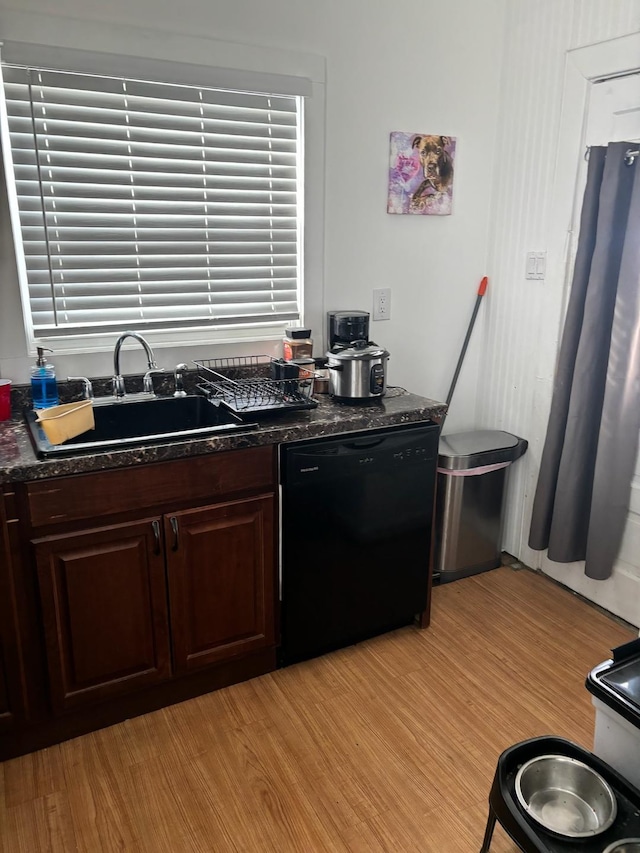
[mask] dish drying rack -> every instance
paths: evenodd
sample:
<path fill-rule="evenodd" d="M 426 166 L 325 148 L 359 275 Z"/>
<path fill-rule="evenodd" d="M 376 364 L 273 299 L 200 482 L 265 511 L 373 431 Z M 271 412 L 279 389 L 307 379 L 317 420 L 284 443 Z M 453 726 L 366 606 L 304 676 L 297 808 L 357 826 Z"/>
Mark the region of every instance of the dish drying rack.
<path fill-rule="evenodd" d="M 198 381 L 197 387 L 209 398 L 218 399 L 226 406 L 237 414 L 251 414 L 309 409 L 317 407 L 317 403 L 312 397 L 314 378 L 312 374 L 300 379 L 272 379 L 272 364 L 277 360 L 265 355 L 194 360 L 197 369 Z"/>

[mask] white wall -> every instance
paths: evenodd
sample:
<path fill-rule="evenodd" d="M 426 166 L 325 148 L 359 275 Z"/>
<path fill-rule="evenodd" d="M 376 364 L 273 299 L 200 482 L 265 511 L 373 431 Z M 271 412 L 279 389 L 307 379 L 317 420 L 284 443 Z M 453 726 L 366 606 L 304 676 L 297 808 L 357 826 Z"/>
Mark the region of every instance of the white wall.
<path fill-rule="evenodd" d="M 507 10 L 503 79 L 499 128 L 500 145 L 495 179 L 489 269 L 493 281 L 488 301 L 478 406 L 479 422 L 486 427 L 508 429 L 530 440 L 529 453 L 512 469 L 504 547 L 531 566 L 542 566 L 542 554 L 527 548 L 528 529 L 549 410 L 564 300 L 565 266 L 568 234 L 559 232 L 554 207 L 557 182 L 568 176 L 556 172 L 556 154 L 560 140 L 566 51 L 640 31 L 640 0 L 510 0 Z M 630 619 L 630 609 L 624 610 L 624 596 L 613 591 L 614 581 L 589 582 L 579 565 L 543 567 L 562 582 Z M 549 249 L 547 280 L 542 282 L 524 280 L 526 252 Z M 578 170 L 580 151 L 576 151 L 575 174 Z"/>
<path fill-rule="evenodd" d="M 400 7 L 386 0 L 326 0 L 314 3 L 297 0 L 237 0 L 213 3 L 209 0 L 187 0 L 181 4 L 146 0 L 60 0 L 54 5 L 44 0 L 22 0 L 16 10 L 76 18 L 97 26 L 103 22 L 319 54 L 327 59 L 324 308 L 371 309 L 373 287 L 392 287 L 392 320 L 372 325 L 372 337 L 391 351 L 390 381 L 439 400 L 445 396 L 475 298 L 476 285 L 486 270 L 489 219 L 488 211 L 496 133 L 504 0 L 449 0 L 445 5 L 431 0 L 408 0 Z M 458 137 L 457 169 L 454 192 L 454 214 L 449 217 L 390 216 L 385 212 L 389 133 L 394 130 L 442 133 Z M 0 371 L 19 379 L 25 379 L 28 362 L 21 337 L 15 277 L 5 274 L 0 280 Z M 479 333 L 472 342 L 447 429 L 474 427 L 480 344 Z M 61 376 L 69 372 L 111 373 L 108 354 L 90 357 L 62 356 L 55 360 Z M 12 4 L 0 4 L 0 37 L 5 37 Z M 6 252 L 6 222 L 0 234 L 0 248 Z M 140 36 L 141 51 L 147 37 Z"/>
<path fill-rule="evenodd" d="M 524 281 L 524 254 L 557 245 L 552 206 L 566 50 L 640 30 L 640 0 L 508 0 L 448 0 L 408 0 L 400 8 L 387 0 L 270 0 L 160 2 L 153 0 L 69 0 L 22 0 L 14 5 L 0 1 L 0 37 L 9 37 L 12 11 L 59 16 L 58 27 L 65 27 L 64 16 L 82 21 L 88 33 L 102 32 L 105 25 L 145 28 L 137 36 L 142 54 L 157 33 L 215 38 L 256 46 L 319 54 L 327 62 L 324 254 L 324 308 L 371 309 L 372 288 L 392 287 L 392 321 L 373 324 L 372 337 L 391 351 L 390 381 L 439 400 L 445 397 L 481 276 L 488 271 L 490 284 L 447 425 L 447 431 L 483 426 L 510 430 L 530 440 L 530 450 L 512 471 L 504 547 L 531 565 L 539 565 L 540 556 L 526 547 L 532 499 L 546 426 L 562 311 L 562 251 L 549 257 L 549 275 L 546 282 Z M 453 215 L 449 217 L 390 216 L 385 213 L 388 137 L 391 130 L 426 131 L 459 137 Z M 6 212 L 0 204 L 0 374 L 25 382 L 28 366 Z M 110 374 L 108 354 L 57 357 L 59 373 Z M 194 353 L 164 351 L 162 360 L 170 364 Z M 597 599 L 603 587 L 597 584 L 585 593 Z M 563 578 L 578 588 L 582 581 Z"/>

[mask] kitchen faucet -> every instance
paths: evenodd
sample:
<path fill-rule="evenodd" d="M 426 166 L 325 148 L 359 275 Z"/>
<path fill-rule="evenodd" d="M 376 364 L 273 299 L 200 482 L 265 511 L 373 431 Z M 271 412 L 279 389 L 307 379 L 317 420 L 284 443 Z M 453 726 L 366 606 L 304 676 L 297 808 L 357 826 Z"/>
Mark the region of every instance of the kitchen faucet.
<path fill-rule="evenodd" d="M 152 374 L 164 372 L 164 370 L 157 367 L 152 349 L 143 336 L 133 331 L 125 331 L 117 340 L 114 351 L 114 374 L 112 380 L 114 396 L 120 398 L 124 397 L 126 393 L 124 379 L 120 372 L 120 350 L 125 340 L 130 337 L 138 341 L 144 349 L 148 360 L 148 370 L 145 374 L 144 379 L 144 393 L 153 393 Z"/>

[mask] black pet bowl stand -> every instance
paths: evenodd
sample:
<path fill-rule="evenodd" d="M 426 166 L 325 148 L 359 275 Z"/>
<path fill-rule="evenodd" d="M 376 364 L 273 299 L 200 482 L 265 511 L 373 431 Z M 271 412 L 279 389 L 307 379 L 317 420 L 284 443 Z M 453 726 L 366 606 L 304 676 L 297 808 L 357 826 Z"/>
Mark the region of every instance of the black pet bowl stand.
<path fill-rule="evenodd" d="M 523 741 L 505 750 L 499 758 L 489 797 L 489 812 L 483 844 L 480 853 L 488 853 L 497 821 L 523 853 L 600 853 L 614 841 L 631 837 L 640 837 L 640 792 L 610 766 L 594 755 L 568 740 L 556 737 L 546 736 Z M 616 819 L 611 827 L 599 835 L 577 839 L 550 833 L 526 814 L 517 801 L 515 793 L 515 777 L 520 767 L 526 762 L 535 757 L 550 754 L 563 755 L 580 760 L 599 773 L 609 784 L 616 795 L 618 810 Z"/>

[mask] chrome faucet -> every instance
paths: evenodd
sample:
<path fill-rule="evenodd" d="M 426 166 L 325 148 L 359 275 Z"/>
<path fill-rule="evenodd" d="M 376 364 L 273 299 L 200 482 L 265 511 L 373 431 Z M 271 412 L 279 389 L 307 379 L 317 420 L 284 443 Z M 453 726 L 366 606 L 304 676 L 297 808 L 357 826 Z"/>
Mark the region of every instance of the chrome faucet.
<path fill-rule="evenodd" d="M 151 378 L 153 372 L 164 372 L 157 367 L 152 349 L 146 340 L 138 333 L 131 331 L 126 331 L 117 340 L 114 351 L 114 373 L 112 381 L 114 397 L 122 398 L 126 395 L 124 379 L 120 372 L 120 350 L 125 340 L 130 337 L 138 341 L 144 349 L 146 354 L 149 368 L 145 375 L 144 384 L 144 390 L 148 393 L 153 393 L 152 379 Z"/>
<path fill-rule="evenodd" d="M 183 372 L 188 369 L 188 365 L 184 363 L 179 363 L 176 367 L 174 371 L 175 388 L 174 397 L 183 397 L 188 395 L 184 388 L 184 377 Z"/>
<path fill-rule="evenodd" d="M 83 399 L 94 399 L 94 395 L 92 383 L 87 377 L 75 376 L 68 376 L 66 381 L 78 381 L 83 383 Z"/>

